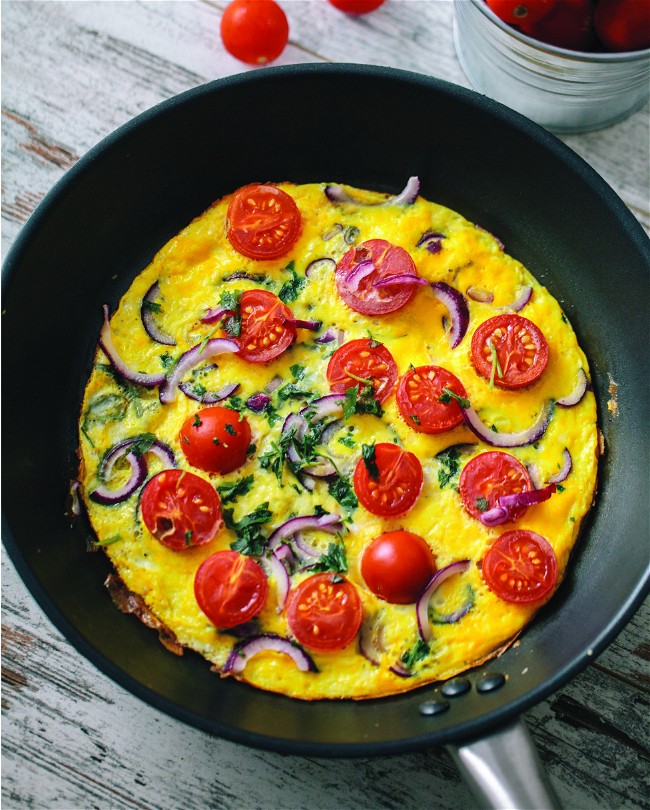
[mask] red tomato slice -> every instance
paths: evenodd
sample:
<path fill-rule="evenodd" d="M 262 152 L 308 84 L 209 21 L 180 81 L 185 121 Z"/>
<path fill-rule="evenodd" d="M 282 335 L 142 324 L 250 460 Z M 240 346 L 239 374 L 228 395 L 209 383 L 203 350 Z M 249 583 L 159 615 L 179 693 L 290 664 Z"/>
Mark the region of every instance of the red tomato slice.
<path fill-rule="evenodd" d="M 540 329 L 531 321 L 521 316 L 509 313 L 490 318 L 479 326 L 474 333 L 471 343 L 471 355 L 473 363 L 478 373 L 490 380 L 499 387 L 510 389 L 520 388 L 531 384 L 539 378 L 547 365 L 549 353 L 548 343 Z"/>
<path fill-rule="evenodd" d="M 224 550 L 211 555 L 200 565 L 195 575 L 194 586 L 195 597 L 200 608 L 215 626 L 226 629 L 245 623 L 258 614 L 263 607 L 268 593 L 268 579 L 261 566 L 251 558 L 231 550 Z"/>
<path fill-rule="evenodd" d="M 251 441 L 251 431 L 248 421 L 232 409 L 220 406 L 210 406 L 197 411 L 184 422 L 179 433 L 179 441 L 184 454 L 190 464 L 207 472 L 225 474 L 239 468 L 246 460 Z"/>
<path fill-rule="evenodd" d="M 143 490 L 141 498 L 142 517 L 146 527 L 156 539 L 169 548 L 176 550 L 181 550 L 205 544 L 213 539 L 222 525 L 221 502 L 215 489 L 204 479 L 192 473 L 178 469 L 172 469 L 163 471 L 152 477 Z"/>
<path fill-rule="evenodd" d="M 417 534 L 402 530 L 385 533 L 376 538 L 367 546 L 362 555 L 360 564 L 362 576 L 370 590 L 381 599 L 394 604 L 410 604 L 416 602 L 436 570 L 436 564 L 434 556 L 425 540 Z"/>
<path fill-rule="evenodd" d="M 394 388 L 398 375 L 397 366 L 391 354 L 385 346 L 369 339 L 357 339 L 346 343 L 336 350 L 329 361 L 326 374 L 332 392 L 344 394 L 350 387 L 362 388 L 366 385 L 372 385 L 374 397 L 381 403 L 386 400 Z"/>
<path fill-rule="evenodd" d="M 508 453 L 497 451 L 492 451 L 479 454 L 470 460 L 463 468 L 459 482 L 459 493 L 465 507 L 472 517 L 479 519 L 482 513 L 498 505 L 498 499 L 503 496 L 529 491 L 533 488 L 527 470 L 518 460 Z M 516 520 L 526 511 L 526 507 L 513 507 L 511 511 L 512 519 Z"/>
<path fill-rule="evenodd" d="M 274 60 L 282 53 L 288 41 L 289 27 L 286 15 L 280 6 L 273 0 L 234 0 L 226 8 L 221 19 L 220 30 L 222 41 L 228 52 L 245 63 L 256 65 L 262 65 Z"/>
<path fill-rule="evenodd" d="M 482 573 L 488 587 L 500 598 L 508 602 L 527 603 L 539 600 L 547 596 L 554 587 L 557 580 L 557 561 L 553 549 L 546 539 L 533 531 L 520 529 L 507 532 L 498 537 L 486 554 L 482 563 Z"/>
<path fill-rule="evenodd" d="M 256 260 L 266 260 L 275 259 L 286 254 L 296 242 L 301 233 L 302 221 L 300 212 L 293 198 L 287 193 L 273 185 L 264 185 L 254 184 L 243 187 L 236 192 L 230 203 L 227 214 L 227 233 L 229 241 L 236 250 L 243 255 Z"/>
<path fill-rule="evenodd" d="M 331 573 L 321 573 L 304 580 L 290 592 L 287 604 L 287 617 L 290 629 L 298 642 L 311 649 L 323 651 L 340 649 L 346 646 L 357 636 L 362 620 L 362 603 L 355 586 L 346 579 Z"/>
<path fill-rule="evenodd" d="M 410 370 L 400 378 L 397 391 L 397 401 L 400 412 L 407 424 L 418 432 L 433 434 L 444 432 L 463 422 L 463 413 L 457 400 L 450 398 L 448 402 L 439 402 L 440 398 L 447 399 L 444 389 L 448 389 L 461 398 L 465 399 L 467 395 L 463 385 L 452 373 L 443 368 L 431 365 L 418 367 Z"/>
<path fill-rule="evenodd" d="M 240 347 L 239 356 L 250 362 L 262 363 L 270 361 L 284 352 L 295 341 L 296 331 L 291 310 L 274 293 L 257 289 L 246 291 L 242 294 L 240 303 L 241 323 L 241 332 L 237 340 Z"/>
<path fill-rule="evenodd" d="M 354 473 L 354 490 L 361 504 L 373 514 L 383 517 L 396 517 L 404 514 L 411 509 L 419 497 L 423 483 L 423 472 L 419 459 L 412 453 L 404 450 L 392 443 L 380 443 L 375 446 L 375 462 L 378 481 L 371 473 L 366 462 L 363 458 L 359 460 Z"/>
<path fill-rule="evenodd" d="M 405 275 L 417 277 L 415 264 L 408 252 L 402 248 L 382 239 L 373 239 L 351 248 L 346 252 L 337 265 L 336 274 L 336 283 L 338 291 L 345 303 L 354 310 L 363 314 L 387 314 L 398 310 L 407 304 L 413 295 L 417 285 L 397 282 L 388 286 L 377 287 L 373 286 L 376 282 L 395 276 Z"/>

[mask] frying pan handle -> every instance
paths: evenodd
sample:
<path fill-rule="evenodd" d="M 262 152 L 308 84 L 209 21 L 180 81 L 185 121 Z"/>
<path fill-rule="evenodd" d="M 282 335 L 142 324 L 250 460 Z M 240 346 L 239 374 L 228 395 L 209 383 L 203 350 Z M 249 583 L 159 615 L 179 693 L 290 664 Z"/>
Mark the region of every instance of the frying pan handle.
<path fill-rule="evenodd" d="M 559 810 L 560 804 L 547 776 L 542 768 L 527 728 L 521 719 L 487 736 L 461 745 L 447 747 L 480 807 L 502 810 Z"/>

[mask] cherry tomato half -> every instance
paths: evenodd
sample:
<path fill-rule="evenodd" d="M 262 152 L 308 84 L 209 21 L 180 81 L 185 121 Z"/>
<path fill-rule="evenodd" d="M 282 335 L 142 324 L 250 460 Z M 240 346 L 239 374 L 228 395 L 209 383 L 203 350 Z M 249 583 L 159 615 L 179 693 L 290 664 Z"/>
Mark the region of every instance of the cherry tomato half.
<path fill-rule="evenodd" d="M 339 10 L 349 14 L 361 15 L 373 11 L 383 4 L 384 0 L 329 0 L 330 3 Z"/>
<path fill-rule="evenodd" d="M 264 605 L 269 589 L 267 577 L 260 565 L 249 557 L 232 550 L 223 550 L 215 553 L 205 559 L 196 572 L 194 583 L 195 598 L 200 608 L 215 626 L 226 629 L 245 623 L 258 614 Z"/>
<path fill-rule="evenodd" d="M 374 447 L 375 455 L 374 461 L 376 478 L 372 475 L 368 465 L 363 458 L 359 460 L 354 473 L 354 490 L 361 504 L 373 514 L 383 517 L 396 517 L 404 514 L 411 509 L 419 497 L 423 483 L 423 473 L 421 464 L 416 455 L 403 449 L 392 443 L 379 443 Z"/>
<path fill-rule="evenodd" d="M 417 534 L 402 530 L 398 530 L 385 533 L 377 537 L 367 546 L 362 555 L 360 564 L 362 576 L 370 590 L 381 599 L 394 604 L 410 604 L 416 602 L 436 570 L 435 558 L 425 540 Z"/>
<path fill-rule="evenodd" d="M 547 364 L 549 353 L 548 344 L 542 332 L 533 322 L 519 315 L 508 313 L 488 319 L 476 329 L 471 342 L 471 355 L 473 363 L 478 373 L 491 380 L 499 387 L 510 389 L 520 388 L 532 384 L 541 376 Z"/>
<path fill-rule="evenodd" d="M 414 261 L 406 250 L 383 239 L 372 239 L 350 248 L 339 261 L 336 271 L 336 283 L 338 291 L 345 303 L 354 310 L 366 315 L 391 313 L 405 306 L 412 297 L 417 285 L 397 282 L 388 286 L 373 286 L 378 282 L 394 276 L 406 275 L 417 277 Z"/>
<path fill-rule="evenodd" d="M 500 19 L 510 24 L 519 24 L 523 21 L 535 22 L 541 19 L 550 12 L 558 0 L 487 0 L 487 4 Z"/>
<path fill-rule="evenodd" d="M 235 193 L 228 207 L 226 225 L 228 238 L 231 244 L 240 254 L 256 260 L 271 260 L 281 257 L 289 251 L 300 236 L 302 225 L 302 217 L 294 200 L 289 194 L 273 185 L 265 184 L 251 184 L 240 189 Z M 251 0 L 254 4 L 259 0 Z"/>
<path fill-rule="evenodd" d="M 555 585 L 557 578 L 557 561 L 554 551 L 546 539 L 533 531 L 518 529 L 501 534 L 487 552 L 482 563 L 482 573 L 488 587 L 500 598 L 508 602 L 527 603 L 539 600 L 548 595 Z"/>
<path fill-rule="evenodd" d="M 205 544 L 213 539 L 222 525 L 221 502 L 215 489 L 204 479 L 192 473 L 178 469 L 164 470 L 151 478 L 143 490 L 141 498 L 142 518 L 149 532 L 164 545 L 174 550 L 182 550 Z"/>
<path fill-rule="evenodd" d="M 385 346 L 366 338 L 347 342 L 334 352 L 329 361 L 326 373 L 332 393 L 344 393 L 351 387 L 363 387 L 368 384 L 372 385 L 374 397 L 381 403 L 386 400 L 394 388 L 398 375 L 397 366 L 391 354 Z"/>
<path fill-rule="evenodd" d="M 518 23 L 522 30 L 528 35 L 542 42 L 571 50 L 586 51 L 591 49 L 596 43 L 594 27 L 594 0 L 558 0 L 550 12 L 538 21 L 529 21 L 523 20 Z"/>
<path fill-rule="evenodd" d="M 597 35 L 601 42 L 608 48 L 614 51 L 628 51 L 644 49 L 650 47 L 650 4 L 645 0 L 598 0 L 594 15 L 594 22 Z"/>
<path fill-rule="evenodd" d="M 256 289 L 246 291 L 242 294 L 240 303 L 241 325 L 241 332 L 237 340 L 240 347 L 239 356 L 250 362 L 262 363 L 270 361 L 284 352 L 294 342 L 297 330 L 293 324 L 293 315 L 290 309 L 274 294 L 268 291 Z"/>
<path fill-rule="evenodd" d="M 451 429 L 463 421 L 463 413 L 457 400 L 446 396 L 444 389 L 448 389 L 463 399 L 467 397 L 464 386 L 452 373 L 443 368 L 431 365 L 418 367 L 410 370 L 400 378 L 397 391 L 397 401 L 400 412 L 406 423 L 416 431 L 431 434 L 441 433 Z M 441 397 L 447 401 L 440 402 Z"/>
<path fill-rule="evenodd" d="M 320 573 L 303 580 L 299 585 L 290 591 L 286 608 L 289 627 L 298 642 L 311 649 L 323 651 L 340 649 L 346 646 L 357 636 L 362 620 L 362 605 L 360 597 L 354 585 L 345 578 L 329 573 Z"/>
<path fill-rule="evenodd" d="M 191 465 L 207 472 L 225 474 L 237 469 L 246 461 L 248 449 L 251 443 L 251 431 L 248 421 L 232 409 L 216 405 L 198 410 L 185 420 L 178 435 L 182 450 L 187 460 Z"/>
<path fill-rule="evenodd" d="M 281 7 L 273 0 L 234 0 L 227 7 L 222 16 L 220 27 L 221 37 L 226 50 L 236 58 L 248 64 L 263 65 L 276 59 L 283 51 L 288 41 L 289 29 L 287 18 Z"/>
<path fill-rule="evenodd" d="M 512 455 L 499 451 L 491 451 L 479 454 L 466 463 L 459 479 L 459 494 L 467 511 L 472 517 L 479 519 L 482 513 L 497 506 L 499 497 L 532 490 L 532 484 L 526 468 Z M 511 511 L 512 519 L 517 520 L 525 511 L 527 507 L 513 507 Z"/>

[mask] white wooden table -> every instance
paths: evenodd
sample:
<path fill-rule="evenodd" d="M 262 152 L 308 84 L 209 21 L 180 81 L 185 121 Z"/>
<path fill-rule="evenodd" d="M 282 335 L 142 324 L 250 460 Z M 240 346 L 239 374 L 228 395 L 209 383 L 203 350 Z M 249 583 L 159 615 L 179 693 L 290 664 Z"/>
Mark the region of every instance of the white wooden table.
<path fill-rule="evenodd" d="M 232 810 L 291 808 L 466 808 L 473 804 L 447 753 L 436 750 L 376 760 L 322 760 L 255 751 L 210 736 L 159 713 L 114 684 L 77 653 L 53 627 L 22 584 L 5 554 L 2 569 L 3 658 L 2 673 L 2 798 L 5 808 L 221 808 Z M 165 98 L 213 79 L 248 69 L 223 51 L 217 31 L 226 0 L 150 2 L 3 0 L 2 5 L 2 246 L 4 255 L 40 199 L 81 155 L 122 123 Z M 646 605 L 609 649 L 582 674 L 525 715 L 543 762 L 564 806 L 570 809 L 650 808 L 649 708 L 650 704 L 650 638 Z M 468 87 L 453 50 L 451 0 L 388 0 L 380 10 L 362 18 L 346 17 L 323 0 L 281 0 L 291 23 L 290 43 L 276 64 L 324 61 L 382 64 L 427 73 Z M 650 228 L 649 110 L 647 106 L 627 120 L 606 130 L 563 138 L 610 183 L 646 228 Z"/>

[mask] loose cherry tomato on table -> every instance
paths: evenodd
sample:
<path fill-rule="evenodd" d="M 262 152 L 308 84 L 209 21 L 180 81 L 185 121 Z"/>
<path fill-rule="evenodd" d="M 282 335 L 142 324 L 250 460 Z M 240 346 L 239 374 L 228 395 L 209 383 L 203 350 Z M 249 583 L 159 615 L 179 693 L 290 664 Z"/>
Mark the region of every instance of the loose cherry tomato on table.
<path fill-rule="evenodd" d="M 289 27 L 285 13 L 275 0 L 234 0 L 225 10 L 221 20 L 220 30 L 223 43 L 228 52 L 236 58 L 248 64 L 263 65 L 276 59 L 283 51 L 288 41 Z"/>
<path fill-rule="evenodd" d="M 524 33 L 542 42 L 571 50 L 587 51 L 593 48 L 596 43 L 594 27 L 594 0 L 558 0 L 553 8 L 548 14 L 538 21 L 529 21 L 523 20 L 518 23 Z"/>
<path fill-rule="evenodd" d="M 410 604 L 416 602 L 436 571 L 436 564 L 434 556 L 423 537 L 408 531 L 398 530 L 385 533 L 374 539 L 363 552 L 360 563 L 361 573 L 369 589 L 381 599 L 394 604 Z"/>
<path fill-rule="evenodd" d="M 232 550 L 218 551 L 205 559 L 196 572 L 194 583 L 195 598 L 201 610 L 216 627 L 226 629 L 245 623 L 258 614 L 263 608 L 268 592 L 268 579 L 260 565 L 249 557 Z"/>
<path fill-rule="evenodd" d="M 225 474 L 239 468 L 246 460 L 251 441 L 251 431 L 248 421 L 232 409 L 220 406 L 211 406 L 199 410 L 185 420 L 179 433 L 179 439 L 182 450 L 187 460 L 191 465 L 207 472 Z"/>
<path fill-rule="evenodd" d="M 163 471 L 152 477 L 143 490 L 141 498 L 141 507 L 143 520 L 150 533 L 164 545 L 174 550 L 182 550 L 205 544 L 213 539 L 223 524 L 220 498 L 215 489 L 204 479 L 192 473 L 178 469 L 171 469 Z"/>
<path fill-rule="evenodd" d="M 380 443 L 374 446 L 374 459 L 369 463 L 362 458 L 357 464 L 354 475 L 354 490 L 361 504 L 371 513 L 383 517 L 396 517 L 404 514 L 411 509 L 419 497 L 423 484 L 423 471 L 417 456 L 391 443 Z"/>
<path fill-rule="evenodd" d="M 291 195 L 275 186 L 268 184 L 251 184 L 240 189 L 235 193 L 229 205 L 226 218 L 227 236 L 233 247 L 244 256 L 257 260 L 270 260 L 278 258 L 288 252 L 300 236 L 302 225 L 301 213 Z"/>
<path fill-rule="evenodd" d="M 386 347 L 370 339 L 365 338 L 347 342 L 334 352 L 329 361 L 326 374 L 332 392 L 344 394 L 350 387 L 364 387 L 371 384 L 373 390 L 373 396 L 382 404 L 392 392 L 398 377 L 397 365 Z"/>
<path fill-rule="evenodd" d="M 482 562 L 482 575 L 487 585 L 497 596 L 505 601 L 517 603 L 527 603 L 536 601 L 548 595 L 557 582 L 557 560 L 552 547 L 546 539 L 533 531 L 520 529 L 507 532 L 499 536 L 487 552 Z"/>
<path fill-rule="evenodd" d="M 238 356 L 250 362 L 265 363 L 279 356 L 292 344 L 296 337 L 296 329 L 293 323 L 293 313 L 276 295 L 268 291 L 256 289 L 246 291 L 242 294 L 240 302 L 241 331 L 237 341 L 240 347 Z"/>
<path fill-rule="evenodd" d="M 467 511 L 472 517 L 479 519 L 482 513 L 497 506 L 499 497 L 532 490 L 532 484 L 526 468 L 512 455 L 499 451 L 492 451 L 479 454 L 466 463 L 462 471 L 459 482 L 459 494 Z M 512 507 L 511 512 L 511 520 L 517 520 L 525 511 L 526 507 Z"/>
<path fill-rule="evenodd" d="M 373 11 L 383 4 L 384 0 L 329 0 L 330 3 L 339 10 L 349 14 L 361 15 Z"/>
<path fill-rule="evenodd" d="M 300 644 L 315 650 L 326 651 L 344 648 L 357 636 L 362 620 L 362 605 L 360 597 L 354 585 L 339 574 L 322 573 L 311 576 L 300 583 L 290 591 L 287 604 L 287 619 L 292 633 Z"/>
<path fill-rule="evenodd" d="M 477 372 L 500 388 L 515 389 L 532 384 L 541 376 L 547 364 L 549 353 L 548 344 L 542 332 L 533 322 L 519 315 L 508 313 L 488 319 L 476 329 L 471 342 L 471 358 Z"/>
<path fill-rule="evenodd" d="M 558 0 L 486 0 L 487 4 L 498 17 L 505 22 L 511 24 L 519 24 L 523 21 L 530 22 L 534 22 L 538 21 L 551 11 Z"/>
<path fill-rule="evenodd" d="M 596 6 L 594 17 L 595 28 L 599 39 L 609 49 L 620 52 L 644 49 L 650 47 L 650 3 L 646 0 L 599 0 Z"/>
<path fill-rule="evenodd" d="M 408 281 L 418 279 L 414 261 L 406 250 L 383 239 L 372 239 L 350 248 L 339 261 L 336 271 L 336 283 L 338 291 L 345 303 L 354 310 L 366 315 L 387 314 L 397 311 L 408 303 L 414 294 L 417 284 Z M 394 284 L 383 285 L 390 277 L 397 277 Z M 376 286 L 377 282 L 382 282 L 381 286 Z M 401 277 L 407 276 L 407 282 Z"/>
<path fill-rule="evenodd" d="M 416 431 L 431 434 L 436 434 L 452 429 L 463 421 L 463 414 L 457 397 L 464 401 L 467 396 L 464 386 L 452 373 L 443 368 L 431 365 L 413 368 L 400 378 L 397 391 L 397 402 L 400 413 L 407 424 Z"/>

